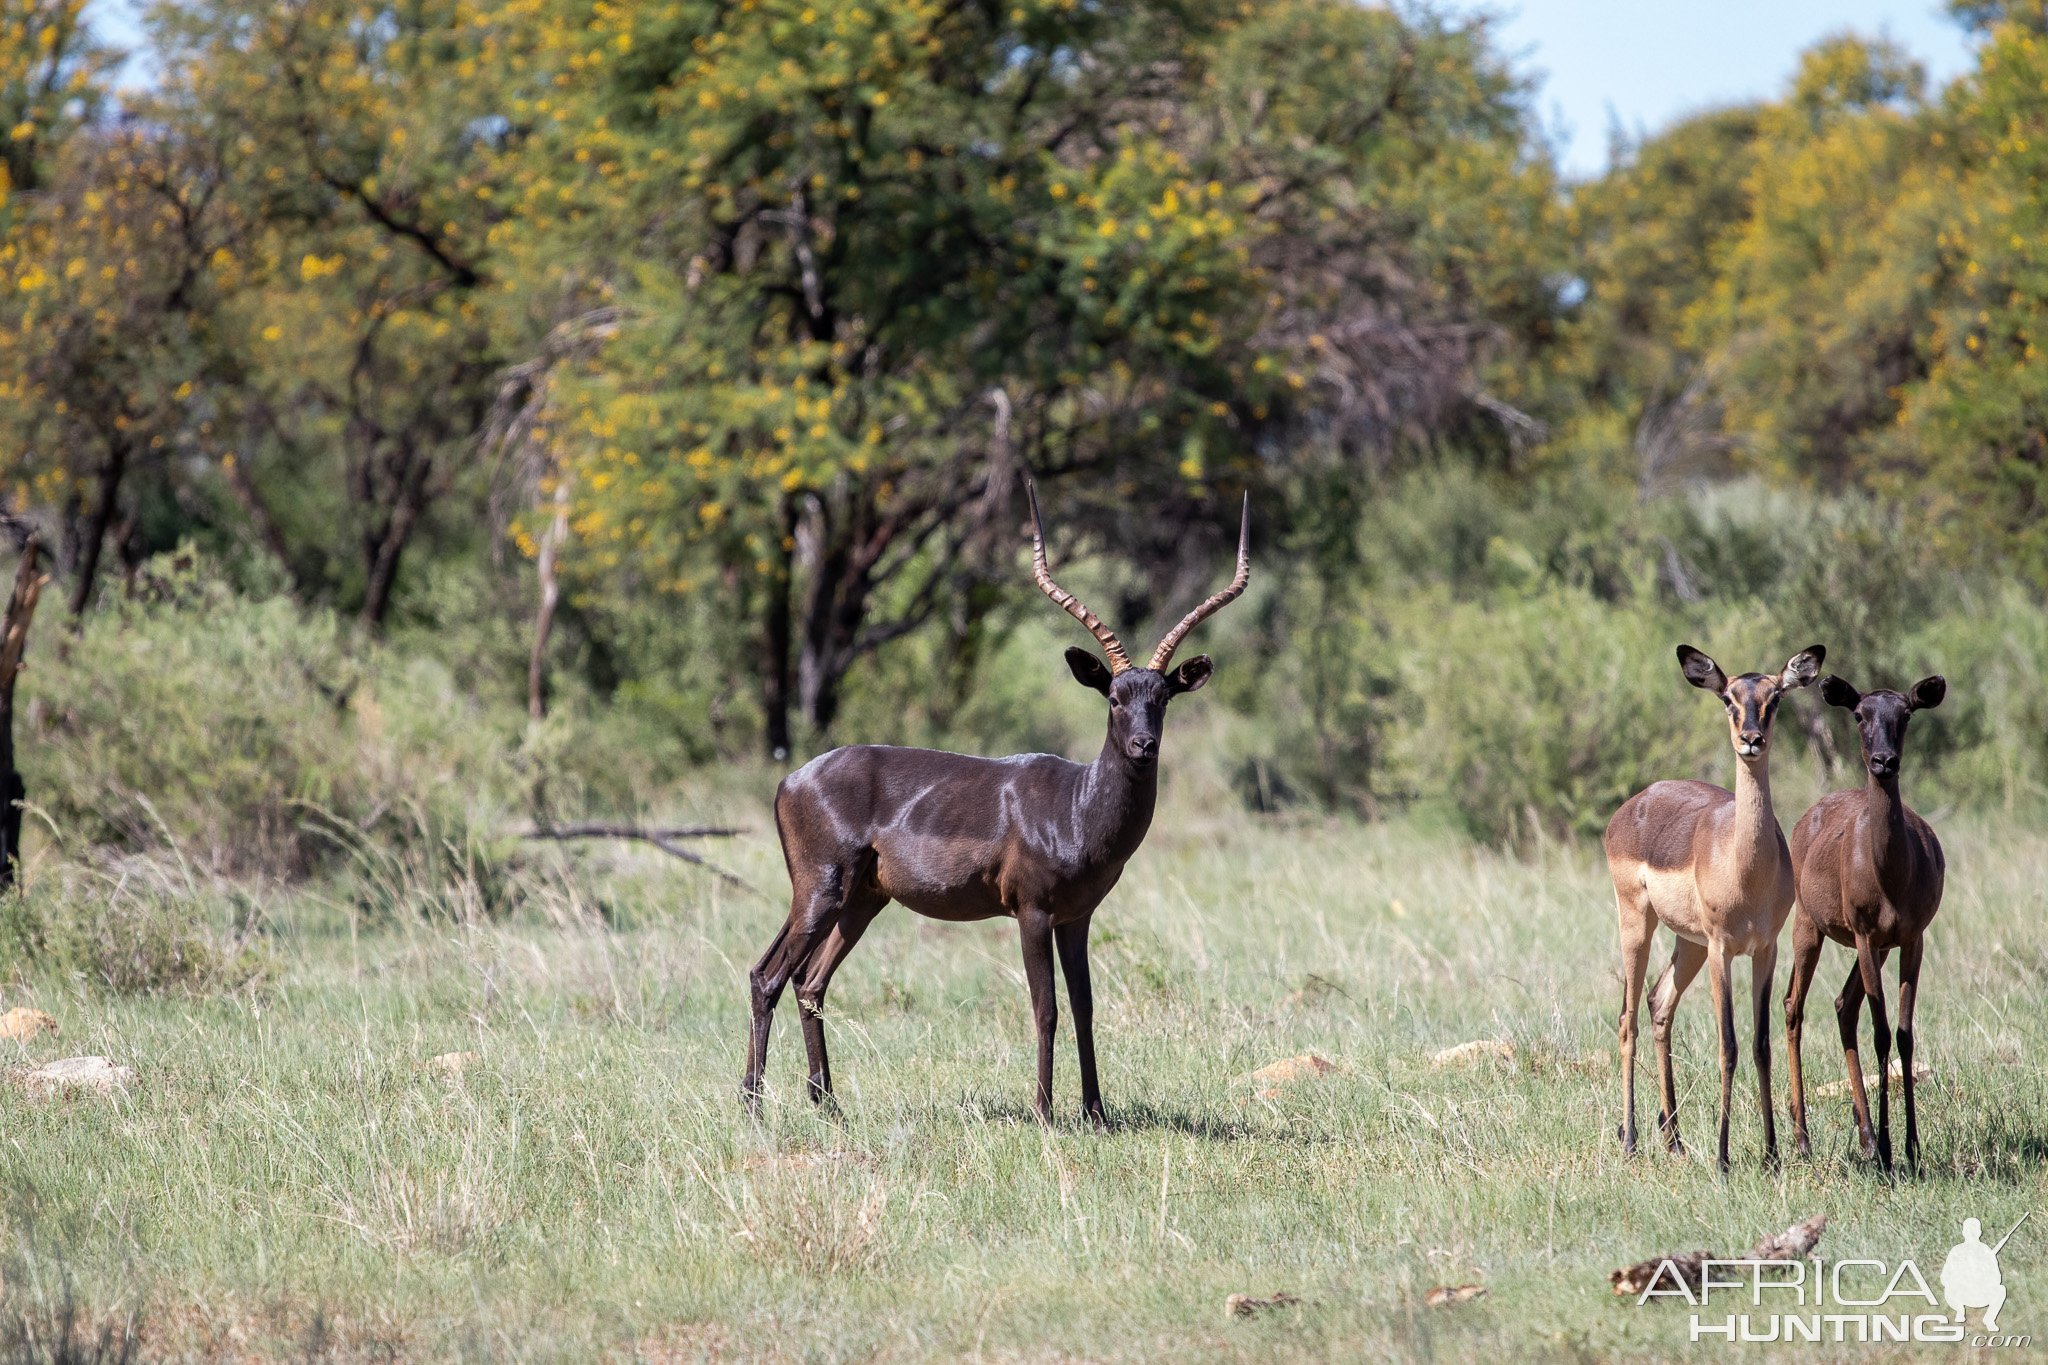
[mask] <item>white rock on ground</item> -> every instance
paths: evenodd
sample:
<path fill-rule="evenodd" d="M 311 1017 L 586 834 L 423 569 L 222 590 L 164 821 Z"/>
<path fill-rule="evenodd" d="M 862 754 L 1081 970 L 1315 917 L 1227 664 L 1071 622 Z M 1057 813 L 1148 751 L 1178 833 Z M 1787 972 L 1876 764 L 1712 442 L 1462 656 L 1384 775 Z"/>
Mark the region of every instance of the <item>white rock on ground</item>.
<path fill-rule="evenodd" d="M 17 1081 L 30 1095 L 39 1097 L 81 1091 L 110 1096 L 124 1092 L 136 1077 L 135 1071 L 104 1056 L 93 1055 L 61 1059 L 15 1073 Z"/>

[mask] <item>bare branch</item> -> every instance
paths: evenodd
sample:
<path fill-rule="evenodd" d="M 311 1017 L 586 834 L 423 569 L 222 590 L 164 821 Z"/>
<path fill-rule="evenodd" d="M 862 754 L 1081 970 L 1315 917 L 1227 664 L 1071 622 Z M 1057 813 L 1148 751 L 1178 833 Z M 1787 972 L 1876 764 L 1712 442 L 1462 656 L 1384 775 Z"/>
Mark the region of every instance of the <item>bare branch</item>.
<path fill-rule="evenodd" d="M 731 837 L 746 833 L 743 828 L 707 826 L 652 827 L 606 822 L 570 822 L 540 825 L 519 832 L 517 837 L 536 840 L 567 841 L 582 839 L 614 839 L 646 843 L 675 858 L 706 869 L 730 885 L 766 899 L 764 894 L 737 875 L 681 845 L 678 840 L 689 838 Z"/>

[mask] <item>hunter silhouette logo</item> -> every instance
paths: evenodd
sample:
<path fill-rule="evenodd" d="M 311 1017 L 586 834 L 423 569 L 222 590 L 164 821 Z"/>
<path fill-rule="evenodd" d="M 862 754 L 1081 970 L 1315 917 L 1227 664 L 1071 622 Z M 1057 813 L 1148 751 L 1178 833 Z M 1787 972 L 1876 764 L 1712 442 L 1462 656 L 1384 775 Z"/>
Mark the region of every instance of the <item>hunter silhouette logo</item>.
<path fill-rule="evenodd" d="M 1998 1316 L 2006 1297 L 1997 1255 L 2030 1214 L 2023 1213 L 2021 1219 L 1994 1245 L 1986 1246 L 1981 1239 L 1981 1222 L 1974 1217 L 1966 1219 L 1962 1226 L 1964 1240 L 1950 1251 L 1940 1275 L 1944 1301 L 1954 1311 L 1954 1322 L 1964 1323 L 1967 1309 L 1984 1309 L 1983 1324 L 1986 1331 L 1996 1331 Z"/>

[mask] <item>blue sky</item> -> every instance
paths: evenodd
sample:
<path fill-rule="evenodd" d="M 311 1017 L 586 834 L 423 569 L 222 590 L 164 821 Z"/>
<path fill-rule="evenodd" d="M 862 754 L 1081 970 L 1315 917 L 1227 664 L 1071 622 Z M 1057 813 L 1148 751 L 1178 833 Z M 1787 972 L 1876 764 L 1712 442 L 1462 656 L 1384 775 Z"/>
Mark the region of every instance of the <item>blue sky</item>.
<path fill-rule="evenodd" d="M 1573 175 L 1595 174 L 1605 166 L 1610 122 L 1617 119 L 1625 129 L 1655 131 L 1678 117 L 1701 108 L 1770 96 L 1780 90 L 1795 69 L 1798 54 L 1817 40 L 1846 29 L 1891 36 L 1924 63 L 1937 85 L 1966 69 L 1971 61 L 1966 34 L 1948 19 L 1938 0 L 1518 0 L 1499 0 L 1497 4 L 1457 6 L 1471 13 L 1482 8 L 1500 15 L 1499 41 L 1520 67 L 1543 76 L 1536 103 L 1546 125 L 1568 134 L 1559 147 L 1564 168 Z"/>
<path fill-rule="evenodd" d="M 1684 113 L 1715 105 L 1767 97 L 1779 91 L 1794 69 L 1799 52 L 1824 36 L 1847 29 L 1890 35 L 1923 61 L 1936 83 L 1948 79 L 1970 64 L 1965 34 L 1946 18 L 1939 0 L 1518 0 L 1478 5 L 1450 0 L 1455 8 L 1497 13 L 1501 44 L 1521 68 L 1543 76 L 1536 103 L 1547 127 L 1558 133 L 1562 166 L 1573 176 L 1593 175 L 1605 166 L 1610 124 L 1616 120 L 1630 132 L 1655 131 Z M 134 17 L 142 0 L 93 0 L 94 17 L 107 37 L 126 46 L 137 41 Z"/>

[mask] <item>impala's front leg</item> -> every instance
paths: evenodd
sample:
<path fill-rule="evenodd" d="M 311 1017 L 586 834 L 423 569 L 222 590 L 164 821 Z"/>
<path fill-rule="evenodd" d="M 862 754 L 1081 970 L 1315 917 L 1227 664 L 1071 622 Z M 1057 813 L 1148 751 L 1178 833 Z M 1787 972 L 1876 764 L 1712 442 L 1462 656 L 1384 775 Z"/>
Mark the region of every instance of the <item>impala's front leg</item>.
<path fill-rule="evenodd" d="M 1908 1164 L 1917 1171 L 1919 1158 L 1914 1088 L 1914 1014 L 1917 991 L 1917 980 L 1921 963 L 1924 940 L 1915 938 L 1901 949 L 1899 1019 L 1896 1031 L 1903 1082 L 1903 1098 L 1906 1128 L 1905 1151 Z"/>
<path fill-rule="evenodd" d="M 1037 1085 L 1034 1108 L 1040 1122 L 1051 1123 L 1053 1051 L 1057 1019 L 1057 1010 L 1053 977 L 1054 931 L 1050 915 L 1043 910 L 1025 909 L 1017 913 L 1026 977 L 1030 992 L 1037 1042 Z"/>
<path fill-rule="evenodd" d="M 1721 1073 L 1719 1131 L 1717 1167 L 1724 1174 L 1730 1170 L 1730 1124 L 1733 1095 L 1733 1082 L 1737 1061 L 1737 1048 L 1731 987 L 1729 946 L 1725 940 L 1717 939 L 1708 945 L 1708 971 L 1718 1034 Z"/>
<path fill-rule="evenodd" d="M 1092 990 L 1087 952 L 1087 939 L 1092 920 L 1091 916 L 1059 926 L 1054 930 L 1062 973 L 1065 978 L 1075 1034 L 1080 1078 L 1083 1116 L 1097 1124 L 1107 1126 L 1099 1091 L 1092 1025 Z"/>
<path fill-rule="evenodd" d="M 1891 1037 L 1883 994 L 1882 967 L 1889 950 L 1878 950 L 1868 934 L 1857 934 L 1856 939 L 1859 975 L 1870 1007 L 1877 1068 L 1877 1123 L 1876 1142 L 1877 1156 L 1880 1168 L 1889 1171 L 1892 1165 L 1893 1153 L 1889 1123 L 1888 1101 Z"/>
<path fill-rule="evenodd" d="M 1753 1037 L 1752 1043 L 1758 1082 L 1763 1128 L 1766 1165 L 1777 1165 L 1778 1154 L 1771 1070 L 1770 1017 L 1777 948 L 1774 940 L 1757 951 L 1752 957 Z"/>

